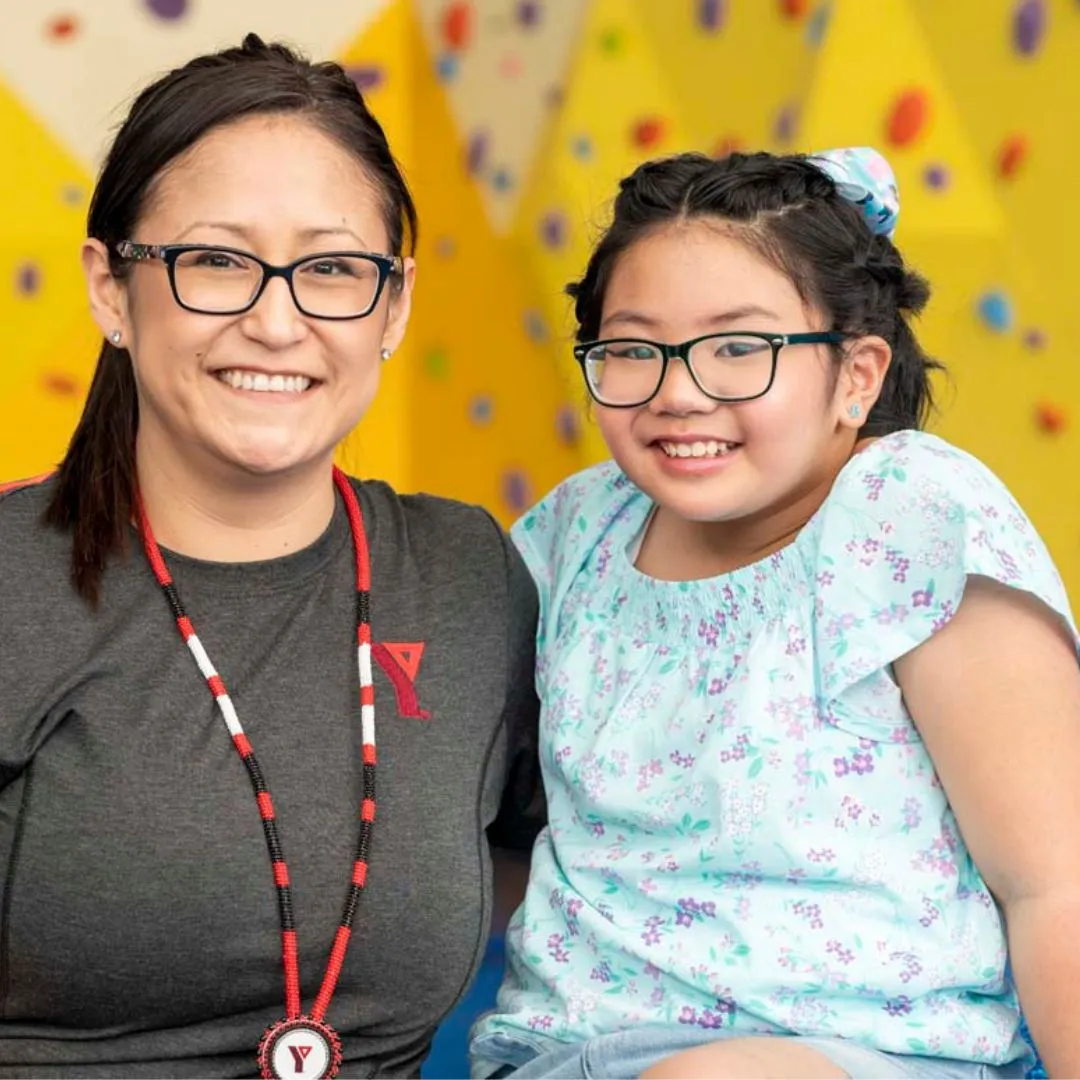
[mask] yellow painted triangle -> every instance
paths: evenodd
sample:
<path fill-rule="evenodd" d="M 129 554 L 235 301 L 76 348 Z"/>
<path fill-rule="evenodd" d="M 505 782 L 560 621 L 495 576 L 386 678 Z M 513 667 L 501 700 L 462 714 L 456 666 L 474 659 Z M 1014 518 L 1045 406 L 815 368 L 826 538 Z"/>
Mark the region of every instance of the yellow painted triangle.
<path fill-rule="evenodd" d="M 531 275 L 540 304 L 563 344 L 555 366 L 572 401 L 584 402 L 585 391 L 571 352 L 573 326 L 564 284 L 581 276 L 598 233 L 608 221 L 618 182 L 646 158 L 694 148 L 668 77 L 666 59 L 658 53 L 642 21 L 642 12 L 634 0 L 593 0 L 583 22 L 581 41 L 566 80 L 562 107 L 547 131 L 530 180 L 519 205 L 512 237 Z M 586 462 L 609 457 L 594 425 L 585 424 L 583 452 Z M 635 137 L 639 124 L 656 121 L 661 135 L 652 145 L 642 146 Z M 560 221 L 563 235 L 559 244 L 544 240 L 547 222 Z"/>
<path fill-rule="evenodd" d="M 822 45 L 805 107 L 799 138 L 802 149 L 815 150 L 869 141 L 888 157 L 897 175 L 901 196 L 900 237 L 913 232 L 1001 235 L 1007 228 L 1007 216 L 986 178 L 985 164 L 975 150 L 933 51 L 908 0 L 835 0 L 825 41 Z M 910 90 L 923 91 L 929 104 L 929 119 L 923 132 L 911 144 L 901 148 L 890 147 L 886 140 L 888 120 L 897 97 Z M 946 168 L 950 182 L 943 190 L 933 190 L 925 181 L 926 170 L 935 164 Z M 879 43 L 880 47 L 868 48 L 867 42 Z"/>
<path fill-rule="evenodd" d="M 715 26 L 702 23 L 702 3 L 659 3 L 655 0 L 632 0 L 641 24 L 654 52 L 657 65 L 678 106 L 683 126 L 695 149 L 712 152 L 731 140 L 740 148 L 769 149 L 777 145 L 777 123 L 786 111 L 796 118 L 815 62 L 815 46 L 808 31 L 808 19 L 787 19 L 776 0 L 722 3 L 717 10 L 722 14 Z"/>
<path fill-rule="evenodd" d="M 416 62 L 416 32 L 409 0 L 392 0 L 337 57 L 348 70 L 367 73 L 378 80 L 362 92 L 369 107 L 383 127 L 395 154 L 409 179 L 415 140 L 413 117 L 413 81 Z M 381 369 L 381 387 L 370 410 L 339 452 L 339 465 L 354 474 L 381 477 L 400 490 L 412 490 L 413 443 L 408 436 L 415 361 L 411 332 L 394 358 Z"/>
<path fill-rule="evenodd" d="M 85 234 L 85 213 L 90 180 L 76 160 L 71 157 L 4 84 L 0 83 L 0 132 L 6 161 L 18 164 L 0 171 L 0 206 L 18 209 L 5 215 L 0 242 L 0 320 L 6 340 L 19 345 L 7 350 L 0 368 L 0 393 L 7 409 L 7 396 L 14 386 L 26 383 L 37 366 L 53 353 L 71 325 L 74 311 L 86 311 L 85 291 L 78 256 L 79 245 Z M 93 360 L 93 355 L 69 357 L 64 363 L 76 365 L 78 378 Z M 0 449 L 0 475 L 11 471 L 9 460 Z M 83 328 L 91 326 L 88 314 L 76 319 Z M 37 435 L 44 425 L 35 418 L 33 424 Z M 26 423 L 33 414 L 25 411 L 18 414 Z"/>

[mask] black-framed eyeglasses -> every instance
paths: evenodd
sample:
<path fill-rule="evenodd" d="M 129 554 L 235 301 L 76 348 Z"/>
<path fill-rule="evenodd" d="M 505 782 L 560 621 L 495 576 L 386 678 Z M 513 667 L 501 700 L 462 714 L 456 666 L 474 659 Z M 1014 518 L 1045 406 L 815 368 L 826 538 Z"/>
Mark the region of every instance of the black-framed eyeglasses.
<path fill-rule="evenodd" d="M 285 278 L 297 309 L 307 317 L 332 320 L 362 319 L 373 311 L 390 276 L 403 274 L 402 258 L 362 251 L 333 251 L 310 255 L 283 266 L 272 265 L 249 252 L 227 247 L 183 244 L 155 245 L 124 241 L 115 248 L 121 258 L 132 263 L 159 259 L 167 269 L 171 288 L 178 306 L 194 313 L 213 315 L 238 315 L 252 309 L 273 277 Z"/>
<path fill-rule="evenodd" d="M 614 408 L 630 408 L 646 404 L 658 394 L 671 361 L 678 358 L 685 362 L 694 384 L 707 397 L 718 402 L 739 402 L 753 400 L 766 395 L 774 383 L 779 352 L 784 346 L 810 344 L 841 344 L 847 335 L 837 332 L 811 332 L 788 334 L 773 334 L 741 331 L 709 334 L 678 344 L 667 344 L 643 339 L 621 338 L 579 343 L 574 349 L 574 355 L 581 366 L 589 393 L 598 404 Z"/>

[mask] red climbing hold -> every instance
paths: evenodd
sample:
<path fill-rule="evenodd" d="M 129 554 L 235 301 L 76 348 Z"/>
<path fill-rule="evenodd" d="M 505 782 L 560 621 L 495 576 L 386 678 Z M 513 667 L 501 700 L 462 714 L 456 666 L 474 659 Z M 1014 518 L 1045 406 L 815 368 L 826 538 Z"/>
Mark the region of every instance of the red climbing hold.
<path fill-rule="evenodd" d="M 637 147 L 643 150 L 652 150 L 663 140 L 667 131 L 667 125 L 661 117 L 648 117 L 637 121 L 632 127 L 632 140 Z"/>
<path fill-rule="evenodd" d="M 445 9 L 442 21 L 442 34 L 446 47 L 452 50 L 459 51 L 467 47 L 472 36 L 473 24 L 473 14 L 471 4 L 464 2 L 453 2 Z"/>
<path fill-rule="evenodd" d="M 928 122 L 930 111 L 929 98 L 925 91 L 918 89 L 910 89 L 898 96 L 894 103 L 887 121 L 886 136 L 889 144 L 895 147 L 905 147 L 914 142 L 923 132 Z"/>
<path fill-rule="evenodd" d="M 998 171 L 1000 176 L 1005 179 L 1012 179 L 1019 171 L 1028 156 L 1029 146 L 1027 139 L 1022 135 L 1014 135 L 1007 138 L 1001 145 L 998 156 Z"/>
<path fill-rule="evenodd" d="M 1043 403 L 1036 406 L 1035 416 L 1036 422 L 1040 429 L 1048 434 L 1057 434 L 1063 431 L 1067 425 L 1067 417 L 1064 410 L 1059 406 L 1048 403 Z"/>

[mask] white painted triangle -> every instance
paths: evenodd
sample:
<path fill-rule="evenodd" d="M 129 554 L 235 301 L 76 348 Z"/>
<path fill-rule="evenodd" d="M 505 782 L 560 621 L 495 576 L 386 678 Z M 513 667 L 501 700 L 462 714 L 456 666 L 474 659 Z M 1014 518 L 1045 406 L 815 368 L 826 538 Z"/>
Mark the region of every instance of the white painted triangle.
<path fill-rule="evenodd" d="M 558 108 L 562 88 L 589 0 L 535 0 L 486 0 L 482 3 L 456 5 L 443 0 L 414 0 L 432 62 L 439 68 L 453 119 L 462 137 L 462 158 L 471 159 L 490 223 L 499 233 L 508 233 L 550 116 Z M 471 28 L 463 48 L 454 49 L 445 37 L 445 22 L 448 11 L 457 6 L 471 11 Z"/>
<path fill-rule="evenodd" d="M 4 2 L 0 35 L 0 78 L 73 154 L 92 170 L 100 162 L 111 133 L 122 119 L 128 102 L 147 81 L 199 54 L 239 44 L 246 32 L 255 32 L 267 40 L 280 39 L 301 48 L 315 59 L 334 58 L 391 0 L 252 0 L 173 0 L 173 6 L 186 9 L 178 19 L 161 18 L 153 14 L 148 0 L 68 0 L 62 5 Z M 59 40 L 47 32 L 52 18 L 70 17 L 76 30 Z"/>

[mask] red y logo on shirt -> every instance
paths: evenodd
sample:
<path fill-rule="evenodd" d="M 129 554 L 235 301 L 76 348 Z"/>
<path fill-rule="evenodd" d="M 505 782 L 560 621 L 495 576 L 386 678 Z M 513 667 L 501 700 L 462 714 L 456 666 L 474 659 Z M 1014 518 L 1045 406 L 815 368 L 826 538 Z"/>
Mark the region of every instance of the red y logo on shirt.
<path fill-rule="evenodd" d="M 394 687 L 399 715 L 405 718 L 428 720 L 432 717 L 428 711 L 420 708 L 415 687 L 415 681 L 425 649 L 425 642 L 409 642 L 405 643 L 377 643 L 372 646 L 372 656 L 389 679 Z"/>
<path fill-rule="evenodd" d="M 304 1062 L 313 1049 L 313 1045 L 290 1045 L 288 1048 L 293 1057 L 296 1073 L 303 1073 L 304 1069 Z"/>

